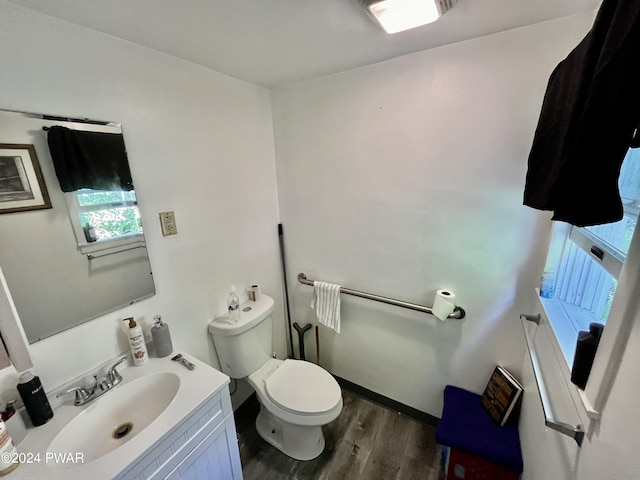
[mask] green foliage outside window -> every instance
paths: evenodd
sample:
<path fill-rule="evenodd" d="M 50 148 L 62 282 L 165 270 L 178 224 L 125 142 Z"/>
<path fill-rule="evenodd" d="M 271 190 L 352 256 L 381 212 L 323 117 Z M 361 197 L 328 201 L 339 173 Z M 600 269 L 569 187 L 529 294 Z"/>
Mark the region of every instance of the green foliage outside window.
<path fill-rule="evenodd" d="M 79 215 L 82 226 L 88 225 L 93 228 L 97 241 L 102 240 L 143 233 L 141 222 L 134 191 L 125 192 L 119 191 L 100 191 L 83 190 L 76 192 L 81 211 Z"/>

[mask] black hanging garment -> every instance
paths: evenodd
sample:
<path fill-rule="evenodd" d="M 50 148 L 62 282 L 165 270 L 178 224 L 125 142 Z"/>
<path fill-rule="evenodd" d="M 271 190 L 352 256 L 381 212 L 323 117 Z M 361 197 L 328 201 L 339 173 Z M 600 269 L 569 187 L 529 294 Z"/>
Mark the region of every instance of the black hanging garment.
<path fill-rule="evenodd" d="M 524 194 L 524 204 L 537 209 L 554 211 L 553 219 L 579 226 L 593 225 L 618 221 L 622 218 L 623 212 L 618 186 L 620 168 L 640 121 L 640 0 L 604 0 L 591 30 L 575 49 L 557 66 L 550 77 L 528 162 L 528 169 Z"/>
<path fill-rule="evenodd" d="M 133 184 L 129 167 L 124 141 L 122 134 L 83 131 L 73 130 L 59 126 L 51 126 L 48 131 L 48 143 L 54 166 L 62 191 L 67 192 L 75 191 L 85 188 L 97 190 L 128 191 L 133 190 Z"/>

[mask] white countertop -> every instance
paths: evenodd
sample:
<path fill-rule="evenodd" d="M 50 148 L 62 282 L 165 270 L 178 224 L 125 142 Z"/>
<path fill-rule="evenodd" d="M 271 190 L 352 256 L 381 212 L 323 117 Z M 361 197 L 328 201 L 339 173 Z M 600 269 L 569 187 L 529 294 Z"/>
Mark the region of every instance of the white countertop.
<path fill-rule="evenodd" d="M 124 380 L 115 389 L 119 388 L 137 378 L 160 372 L 173 372 L 180 377 L 180 386 L 174 399 L 164 411 L 148 426 L 121 446 L 97 459 L 86 463 L 57 462 L 51 455 L 47 456 L 47 448 L 58 432 L 85 409 L 109 400 L 110 392 L 84 406 L 73 406 L 73 399 L 54 410 L 54 417 L 47 423 L 38 427 L 30 427 L 27 435 L 18 447 L 18 451 L 28 462 L 31 457 L 31 463 L 22 463 L 19 467 L 4 478 L 11 479 L 63 480 L 80 479 L 112 479 L 171 429 L 177 425 L 208 397 L 221 390 L 229 383 L 229 378 L 221 372 L 187 354 L 182 354 L 197 367 L 193 370 L 189 370 L 179 363 L 171 360 L 172 355 L 164 358 L 150 358 L 146 364 L 141 366 L 117 367 Z M 131 408 L 144 408 L 144 405 L 135 405 Z M 74 458 L 76 452 L 70 452 Z"/>

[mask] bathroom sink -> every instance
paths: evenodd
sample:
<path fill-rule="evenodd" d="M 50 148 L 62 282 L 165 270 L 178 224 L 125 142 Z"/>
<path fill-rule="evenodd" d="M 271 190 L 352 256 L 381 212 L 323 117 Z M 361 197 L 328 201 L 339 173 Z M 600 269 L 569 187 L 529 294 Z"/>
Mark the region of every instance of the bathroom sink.
<path fill-rule="evenodd" d="M 180 377 L 173 372 L 162 372 L 143 376 L 113 389 L 91 403 L 60 431 L 53 439 L 47 448 L 47 452 L 55 453 L 76 452 L 82 454 L 84 463 L 90 462 L 118 448 L 136 436 L 152 423 L 173 401 L 180 387 Z"/>
<path fill-rule="evenodd" d="M 193 356 L 182 353 L 196 368 L 192 370 L 168 357 L 159 358 L 151 356 L 145 365 L 133 366 L 128 363 L 118 367 L 123 380 L 116 387 L 84 405 L 76 406 L 71 395 L 66 395 L 56 403 L 58 393 L 68 390 L 70 386 L 81 385 L 94 375 L 101 374 L 113 365 L 122 355 L 105 361 L 103 365 L 90 370 L 52 391 L 50 397 L 54 411 L 53 419 L 41 426 L 28 429 L 27 436 L 16 446 L 21 458 L 36 459 L 33 463 L 25 462 L 20 465 L 18 478 L 58 480 L 115 479 L 121 480 L 149 476 L 147 460 L 156 462 L 156 453 L 171 457 L 172 453 L 164 448 L 161 453 L 154 450 L 168 438 L 191 438 L 204 432 L 208 427 L 185 430 L 185 426 L 195 414 L 199 421 L 217 423 L 232 412 L 228 389 L 229 377 Z M 216 401 L 214 410 L 199 411 L 202 406 Z M 179 455 L 187 455 L 190 451 L 185 450 Z M 132 473 L 139 467 L 140 475 Z M 198 436 L 196 444 L 204 440 Z"/>

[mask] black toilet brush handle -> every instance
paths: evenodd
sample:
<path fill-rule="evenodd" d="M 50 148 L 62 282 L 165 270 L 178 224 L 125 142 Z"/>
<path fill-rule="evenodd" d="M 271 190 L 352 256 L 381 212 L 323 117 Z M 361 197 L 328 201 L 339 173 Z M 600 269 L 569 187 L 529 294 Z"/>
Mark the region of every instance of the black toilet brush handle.
<path fill-rule="evenodd" d="M 305 327 L 300 327 L 298 323 L 294 321 L 293 326 L 298 333 L 299 341 L 299 352 L 300 360 L 306 360 L 305 356 L 304 345 L 304 334 L 313 326 L 309 323 L 304 326 Z"/>

